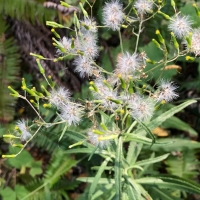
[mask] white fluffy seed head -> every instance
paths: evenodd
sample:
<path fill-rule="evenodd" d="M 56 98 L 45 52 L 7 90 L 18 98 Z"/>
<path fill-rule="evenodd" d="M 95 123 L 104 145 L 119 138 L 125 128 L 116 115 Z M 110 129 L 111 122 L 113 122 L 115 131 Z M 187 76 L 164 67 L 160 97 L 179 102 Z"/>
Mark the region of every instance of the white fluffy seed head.
<path fill-rule="evenodd" d="M 191 43 L 190 52 L 194 53 L 196 55 L 194 56 L 199 56 L 200 54 L 200 28 L 196 28 L 198 29 L 193 29 L 192 34 Z"/>
<path fill-rule="evenodd" d="M 147 13 L 151 13 L 153 8 L 154 2 L 151 0 L 137 0 L 134 5 L 134 6 L 139 14 L 142 15 L 146 14 Z"/>
<path fill-rule="evenodd" d="M 94 33 L 98 32 L 97 31 L 96 21 L 93 19 L 87 17 L 87 19 L 85 16 L 84 20 L 81 20 L 80 22 L 82 26 L 81 27 L 81 31 L 84 32 L 89 32 L 87 31 Z M 83 26 L 86 25 L 88 29 L 87 29 Z"/>
<path fill-rule="evenodd" d="M 70 99 L 71 93 L 66 89 L 62 87 L 60 87 L 56 90 L 52 90 L 50 93 L 49 102 L 54 106 L 58 108 L 62 107 L 62 105 L 67 103 Z"/>
<path fill-rule="evenodd" d="M 97 57 L 99 52 L 99 50 L 97 44 L 97 35 L 95 33 L 89 32 L 80 32 L 80 35 L 77 37 L 75 42 L 76 50 L 82 51 L 85 54 L 83 55 L 89 57 L 93 59 Z"/>
<path fill-rule="evenodd" d="M 102 100 L 102 103 L 103 107 L 108 109 L 113 108 L 113 109 L 117 107 L 118 105 L 115 103 L 110 101 L 109 98 L 116 100 L 118 99 L 117 95 L 117 91 L 116 91 L 111 88 L 109 88 L 104 84 L 102 79 L 100 78 L 94 81 L 95 86 L 98 88 L 98 92 L 94 92 L 93 95 L 93 96 L 99 100 Z"/>
<path fill-rule="evenodd" d="M 123 21 L 123 16 L 124 16 L 122 4 L 120 4 L 118 0 L 114 0 L 110 2 L 108 3 L 106 3 L 103 9 L 103 21 L 104 25 L 111 29 L 115 31 L 115 30 L 119 30 L 121 25 Z"/>
<path fill-rule="evenodd" d="M 63 37 L 61 41 L 60 39 L 60 44 L 63 49 L 65 49 L 66 53 L 72 53 L 72 54 L 76 52 L 77 51 L 73 48 L 71 48 L 72 40 L 70 38 L 64 37 Z M 64 52 L 62 52 L 59 48 L 57 51 L 58 54 L 64 54 Z"/>
<path fill-rule="evenodd" d="M 163 80 L 160 81 L 160 86 L 158 87 L 158 91 L 157 91 L 155 96 L 156 96 L 157 101 L 159 101 L 166 100 L 164 101 L 169 102 L 178 97 L 178 94 L 174 91 L 179 87 L 177 86 L 172 82 L 167 81 Z"/>
<path fill-rule="evenodd" d="M 21 133 L 21 139 L 22 141 L 26 141 L 32 136 L 29 131 L 27 125 L 26 127 L 26 122 L 23 118 L 22 120 L 19 120 L 16 124 L 16 125 L 19 129 Z"/>
<path fill-rule="evenodd" d="M 88 77 L 92 75 L 94 70 L 95 70 L 95 68 L 92 63 L 93 63 L 91 59 L 85 56 L 81 56 L 77 57 L 74 61 L 75 67 L 76 65 L 75 71 L 79 73 L 81 75 L 79 76 L 83 78 L 87 76 Z"/>
<path fill-rule="evenodd" d="M 115 71 L 115 73 L 120 74 L 123 76 L 121 77 L 125 76 L 125 77 L 129 75 L 133 75 L 138 68 L 142 65 L 142 59 L 138 56 L 139 55 L 135 53 L 131 55 L 127 52 L 124 54 L 119 56 L 117 60 L 117 67 Z"/>
<path fill-rule="evenodd" d="M 176 37 L 180 39 L 185 38 L 189 34 L 192 29 L 191 24 L 192 26 L 192 21 L 190 20 L 188 16 L 183 16 L 179 14 L 177 14 L 171 18 L 170 22 L 168 27 L 170 31 L 172 31 Z"/>
<path fill-rule="evenodd" d="M 59 109 L 60 111 L 59 117 L 63 120 L 67 121 L 66 122 L 69 126 L 74 125 L 78 125 L 81 120 L 81 118 L 83 114 L 83 109 L 80 107 L 82 106 L 76 103 L 73 103 L 69 102 L 69 103 L 64 105 Z"/>
<path fill-rule="evenodd" d="M 150 120 L 153 115 L 155 103 L 152 99 L 148 98 L 145 98 L 140 96 L 136 94 L 134 94 L 129 101 L 130 114 L 131 114 L 133 118 L 138 119 L 142 121 L 145 120 Z"/>

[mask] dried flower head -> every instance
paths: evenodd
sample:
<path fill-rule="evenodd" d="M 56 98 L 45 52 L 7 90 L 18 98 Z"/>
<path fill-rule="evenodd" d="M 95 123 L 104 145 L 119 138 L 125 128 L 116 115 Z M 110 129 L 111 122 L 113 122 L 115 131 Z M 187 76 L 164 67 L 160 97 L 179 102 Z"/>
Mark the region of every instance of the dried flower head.
<path fill-rule="evenodd" d="M 142 15 L 146 14 L 147 13 L 151 13 L 153 8 L 154 2 L 151 0 L 137 0 L 134 5 L 134 6 L 139 14 Z"/>
<path fill-rule="evenodd" d="M 178 95 L 175 91 L 178 87 L 172 82 L 167 81 L 163 80 L 161 80 L 160 85 L 158 88 L 158 90 L 156 94 L 157 101 L 159 101 L 166 100 L 164 101 L 169 102 L 178 97 Z"/>
<path fill-rule="evenodd" d="M 17 127 L 20 131 L 19 131 L 21 134 L 21 139 L 22 141 L 26 141 L 32 136 L 29 131 L 27 125 L 26 127 L 26 122 L 23 118 L 22 120 L 19 120 L 16 125 Z"/>
<path fill-rule="evenodd" d="M 181 39 L 187 36 L 192 29 L 191 24 L 192 26 L 192 21 L 190 20 L 188 16 L 183 16 L 179 14 L 177 14 L 171 18 L 170 21 L 170 22 L 168 27 L 170 31 L 172 31 L 177 38 Z"/>
<path fill-rule="evenodd" d="M 113 30 L 119 30 L 121 25 L 123 21 L 123 16 L 124 16 L 122 4 L 120 4 L 118 0 L 113 0 L 112 2 L 106 3 L 103 9 L 103 22 L 105 25 Z"/>

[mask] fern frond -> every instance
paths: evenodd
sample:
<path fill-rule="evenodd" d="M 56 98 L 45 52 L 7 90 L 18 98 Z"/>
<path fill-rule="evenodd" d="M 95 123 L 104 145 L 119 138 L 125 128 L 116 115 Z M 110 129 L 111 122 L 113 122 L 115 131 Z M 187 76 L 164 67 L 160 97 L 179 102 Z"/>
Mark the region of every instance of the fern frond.
<path fill-rule="evenodd" d="M 199 162 L 196 157 L 195 155 L 195 151 L 184 151 L 181 156 L 171 156 L 164 162 L 166 163 L 168 167 L 166 168 L 169 174 L 174 175 L 175 175 L 182 178 L 193 179 L 197 177 L 198 176 Z M 178 168 L 176 167 L 179 166 Z"/>
<path fill-rule="evenodd" d="M 16 102 L 16 99 L 9 95 L 9 91 L 7 87 L 10 85 L 15 85 L 15 82 L 16 84 L 19 73 L 19 69 L 20 57 L 19 52 L 18 54 L 19 49 L 13 38 L 6 38 L 5 31 L 6 33 L 7 27 L 5 23 L 0 14 L 0 22 L 1 26 L 0 31 L 0 98 L 0 121 L 5 122 L 7 122 L 13 119 L 14 113 L 14 106 Z"/>
<path fill-rule="evenodd" d="M 53 18 L 57 15 L 57 11 L 54 11 L 56 10 L 46 8 L 41 4 L 35 1 L 19 0 L 0 0 L 0 13 L 10 16 L 12 18 L 17 18 L 18 20 L 22 19 L 32 21 L 30 22 L 34 23 L 36 18 L 40 23 L 45 24 L 46 21 L 49 20 L 53 20 Z"/>
<path fill-rule="evenodd" d="M 48 182 L 52 186 L 57 182 L 62 175 L 63 175 L 69 170 L 77 163 L 76 161 L 71 159 L 71 158 L 66 156 L 66 155 L 63 150 L 59 150 L 54 152 L 51 162 L 45 174 L 45 181 Z"/>
<path fill-rule="evenodd" d="M 70 170 L 77 162 L 66 155 L 65 152 L 59 149 L 53 153 L 52 159 L 49 165 L 43 178 L 34 180 L 26 186 L 26 189 L 30 191 L 30 193 L 26 196 L 21 199 L 23 200 L 27 199 L 32 200 L 38 200 L 49 199 L 46 197 L 50 196 L 52 198 L 50 199 L 62 200 L 64 195 L 66 200 L 68 197 L 66 191 L 67 190 L 71 189 L 77 186 L 77 182 L 73 182 L 71 187 L 68 186 L 67 183 L 70 184 L 69 181 L 68 181 L 61 179 L 61 175 L 62 176 Z"/>

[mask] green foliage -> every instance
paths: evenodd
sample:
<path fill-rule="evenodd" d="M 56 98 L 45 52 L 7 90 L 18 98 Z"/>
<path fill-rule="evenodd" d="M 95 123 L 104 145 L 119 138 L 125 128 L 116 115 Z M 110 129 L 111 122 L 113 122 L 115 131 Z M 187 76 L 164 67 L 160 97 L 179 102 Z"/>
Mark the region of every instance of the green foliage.
<path fill-rule="evenodd" d="M 37 19 L 40 23 L 45 24 L 46 21 L 49 20 L 53 20 L 56 15 L 56 11 L 52 9 L 45 8 L 42 4 L 37 2 L 38 1 L 16 0 L 15 1 L 9 0 L 0 0 L 0 13 L 6 15 L 10 16 L 12 18 L 16 18 L 19 20 L 27 20 L 33 22 L 31 23 L 35 23 L 35 19 Z"/>
<path fill-rule="evenodd" d="M 12 86 L 16 85 L 17 81 L 18 83 L 19 69 L 20 57 L 19 52 L 18 54 L 19 49 L 16 43 L 12 37 L 7 38 L 6 33 L 7 28 L 8 28 L 1 15 L 0 16 L 0 25 L 1 23 L 0 32 L 0 83 L 0 97 L 1 95 L 0 102 L 0 120 L 3 122 L 7 122 L 13 119 L 14 114 L 15 110 L 14 106 L 16 102 L 16 99 L 9 95 L 9 91 L 7 87 L 11 85 Z"/>
<path fill-rule="evenodd" d="M 177 155 L 171 156 L 165 161 L 165 163 L 167 166 L 167 172 L 170 174 L 175 175 L 179 177 L 184 178 L 191 180 L 192 179 L 194 180 L 197 176 L 198 174 L 199 162 L 196 157 L 195 152 L 195 151 L 190 150 L 188 151 L 176 152 L 181 155 Z"/>
<path fill-rule="evenodd" d="M 137 178 L 137 170 L 148 171 L 148 167 L 152 164 L 160 161 L 167 158 L 170 155 L 168 154 L 158 157 L 152 158 L 135 162 L 141 150 L 141 144 L 136 144 L 139 148 L 134 151 L 135 147 L 135 138 L 133 136 L 135 133 L 140 140 L 136 140 L 138 142 L 150 145 L 152 144 L 153 140 L 149 139 L 149 143 L 146 142 L 148 138 L 145 137 L 146 134 L 144 129 L 141 126 L 132 133 L 126 135 L 126 141 L 131 141 L 128 151 L 127 156 L 128 154 L 127 160 L 124 159 L 124 152 L 120 143 L 121 136 L 116 142 L 117 148 L 116 153 L 110 149 L 100 151 L 96 150 L 95 153 L 99 154 L 103 157 L 109 155 L 98 169 L 97 173 L 95 177 L 88 177 L 78 178 L 78 180 L 92 184 L 88 192 L 88 197 L 86 198 L 92 199 L 95 192 L 95 187 L 99 195 L 104 195 L 98 187 L 97 184 L 105 184 L 105 187 L 109 187 L 109 185 L 114 184 L 112 192 L 116 199 L 120 199 L 123 195 L 122 188 L 127 188 L 127 193 L 128 195 L 126 199 L 134 199 L 139 200 L 146 196 L 146 198 L 152 199 L 151 198 L 146 190 L 142 186 L 147 186 L 151 185 L 151 187 L 160 189 L 159 191 L 162 195 L 163 189 L 171 189 L 173 193 L 173 191 L 178 190 L 196 193 L 200 194 L 200 188 L 199 186 L 189 182 L 188 180 L 180 179 L 186 176 L 179 178 L 176 176 L 171 176 L 167 177 L 163 176 L 155 177 L 149 177 L 132 179 L 131 169 L 135 169 L 135 175 Z M 160 125 L 175 114 L 183 109 L 187 106 L 195 102 L 196 101 L 188 101 L 167 111 L 156 118 L 149 124 L 145 125 L 151 130 Z M 108 164 L 109 160 L 112 163 L 115 170 L 114 178 L 101 178 L 101 174 Z M 69 153 L 92 153 L 94 148 L 92 148 L 89 144 L 88 148 L 78 148 L 66 151 Z M 174 145 L 174 147 L 181 144 L 174 142 L 172 143 L 168 141 L 168 143 L 161 143 L 157 142 L 151 147 L 157 146 L 164 147 L 168 147 L 168 145 Z M 165 162 L 171 166 L 166 170 L 170 171 L 173 167 L 173 164 L 170 159 Z M 74 141 L 79 141 L 80 139 L 74 137 L 74 134 L 69 136 L 76 140 Z M 173 170 L 169 173 L 177 175 Z M 186 170 L 185 174 L 187 174 L 189 165 L 185 170 Z M 122 172 L 122 165 L 124 169 Z M 103 115 L 105 119 L 105 114 L 103 114 Z M 171 148 L 170 150 L 167 152 L 171 152 Z M 135 159 L 131 159 L 131 157 Z M 182 164 L 185 165 L 186 163 Z M 136 191 L 133 193 L 131 192 Z"/>
<path fill-rule="evenodd" d="M 27 151 L 23 151 L 19 156 L 19 157 L 7 160 L 7 164 L 12 167 L 14 167 L 20 170 L 18 177 L 23 183 L 23 185 L 16 184 L 13 190 L 7 186 L 5 189 L 1 189 L 0 192 L 3 198 L 3 199 L 16 200 L 28 199 L 31 200 L 40 200 L 48 198 L 61 200 L 62 198 L 69 199 L 69 198 L 66 192 L 67 190 L 71 190 L 77 187 L 78 183 L 64 177 L 65 174 L 69 172 L 69 171 L 77 162 L 68 156 L 67 157 L 64 151 L 58 149 L 54 152 L 49 165 L 46 168 L 45 172 L 43 176 L 41 176 L 42 170 L 42 165 L 41 161 L 35 161 Z M 38 179 L 36 175 L 41 175 Z M 28 167 L 30 170 L 27 171 Z"/>
<path fill-rule="evenodd" d="M 45 90 L 55 90 L 53 81 L 43 73 L 47 82 L 42 92 L 27 88 L 30 83 L 24 83 L 24 90 L 28 93 L 28 98 L 19 96 L 26 100 L 36 113 L 38 117 L 33 121 L 33 125 L 24 128 L 34 133 L 34 139 L 30 141 L 38 148 L 51 156 L 49 164 L 37 161 L 24 149 L 28 147 L 29 141 L 25 141 L 20 154 L 16 158 L 10 159 L 5 162 L 6 167 L 16 168 L 21 185 L 17 184 L 12 190 L 8 187 L 0 190 L 2 197 L 7 199 L 10 192 L 10 198 L 23 200 L 28 199 L 33 200 L 54 199 L 58 200 L 69 199 L 67 191 L 75 189 L 80 182 L 88 183 L 88 186 L 78 200 L 99 200 L 103 199 L 114 200 L 147 200 L 181 200 L 188 197 L 188 193 L 200 194 L 200 185 L 189 180 L 196 179 L 198 175 L 199 160 L 197 161 L 196 149 L 200 148 L 200 143 L 187 139 L 174 138 L 158 139 L 151 131 L 158 127 L 171 128 L 188 132 L 190 136 L 197 137 L 198 133 L 190 125 L 174 115 L 197 101 L 189 100 L 177 106 L 170 104 L 162 106 L 150 121 L 144 121 L 133 118 L 128 106 L 129 102 L 117 104 L 116 108 L 110 105 L 117 100 L 109 96 L 102 99 L 110 104 L 108 109 L 100 99 L 92 101 L 92 92 L 96 91 L 95 85 L 91 83 L 91 93 L 88 89 L 89 83 L 84 86 L 81 94 L 77 94 L 69 100 L 66 95 L 57 97 L 62 105 L 57 106 L 57 111 L 52 105 L 51 98 L 55 98 Z M 149 25 L 142 27 L 142 19 L 139 30 L 135 31 L 135 21 L 131 28 L 119 30 L 120 39 L 124 37 L 123 41 L 115 41 L 113 46 L 107 47 L 112 37 L 118 37 L 114 32 L 110 31 L 101 34 L 100 38 L 104 39 L 100 48 L 104 50 L 100 56 L 101 61 L 94 60 L 94 68 L 101 69 L 99 65 L 103 65 L 101 73 L 108 71 L 103 78 L 107 78 L 114 69 L 117 60 L 124 51 L 134 51 L 133 44 L 142 44 L 142 48 L 136 47 L 135 51 L 145 53 L 143 57 L 140 53 L 136 55 L 147 61 L 146 56 L 150 59 L 157 62 L 157 65 L 145 64 L 137 72 L 143 72 L 143 67 L 147 66 L 141 76 L 120 79 L 120 74 L 112 77 L 118 79 L 112 86 L 102 81 L 108 88 L 120 95 L 119 102 L 124 97 L 130 100 L 136 96 L 128 90 L 131 86 L 136 94 L 140 93 L 155 100 L 160 91 L 155 92 L 154 86 L 150 84 L 146 87 L 147 82 L 151 79 L 153 84 L 163 78 L 169 79 L 178 74 L 176 70 L 164 70 L 165 65 L 172 64 L 168 56 L 173 60 L 182 55 L 174 51 L 170 44 L 162 45 L 161 52 L 149 39 L 156 36 L 153 29 L 163 25 L 161 32 L 166 40 L 171 36 L 166 30 L 166 23 L 162 16 L 153 16 Z M 16 7 L 16 13 L 13 12 L 13 8 L 8 8 L 6 1 L 2 1 L 5 14 L 19 19 L 22 12 L 32 23 L 37 15 L 34 9 L 39 7 L 38 1 L 22 2 L 21 7 Z M 68 114 L 72 117 L 82 109 L 86 114 L 78 126 L 74 126 L 80 121 L 71 124 L 63 117 L 61 108 L 65 109 L 70 104 L 77 105 L 77 110 L 72 107 Z M 95 162 L 95 166 L 90 169 L 96 172 L 85 169 L 86 176 L 81 176 L 75 181 L 69 177 L 70 171 L 80 160 L 85 168 Z M 54 37 L 54 45 L 65 51 L 62 40 L 57 41 Z M 169 1 L 167 1 L 167 6 L 161 11 L 165 12 L 174 13 Z M 73 36 L 82 34 L 76 23 L 74 18 L 74 31 Z M 77 162 L 68 155 L 78 153 L 81 159 Z M 139 40 L 139 34 L 145 31 L 144 27 L 153 30 L 147 30 L 146 35 Z M 103 140 L 111 144 L 103 148 L 98 148 Z M 9 154 L 17 155 L 18 149 L 11 148 Z M 85 5 L 89 4 L 85 9 L 89 12 L 92 4 L 81 1 Z M 100 72 L 92 74 L 91 80 L 99 77 Z M 29 8 L 29 4 L 35 6 L 28 14 L 25 10 Z M 89 131 L 95 132 L 94 138 L 86 135 Z M 36 100 L 33 104 L 29 103 L 30 95 Z M 78 49 L 76 57 L 85 54 Z M 186 5 L 182 12 L 192 9 Z M 41 103 L 50 103 L 43 109 Z M 134 34 L 135 38 L 129 38 L 128 34 Z M 97 1 L 97 5 L 102 5 L 102 1 Z M 177 7 L 183 6 L 178 1 Z M 57 59 L 63 60 L 65 55 Z M 69 49 L 74 45 L 72 41 Z M 86 33 L 87 28 L 82 27 Z M 168 173 L 164 175 L 159 171 Z M 97 17 L 102 21 L 102 16 Z M 40 20 L 44 20 L 43 15 Z M 78 106 L 80 100 L 82 104 Z M 84 160 L 87 156 L 89 160 Z M 85 158 L 82 154 L 86 154 Z"/>

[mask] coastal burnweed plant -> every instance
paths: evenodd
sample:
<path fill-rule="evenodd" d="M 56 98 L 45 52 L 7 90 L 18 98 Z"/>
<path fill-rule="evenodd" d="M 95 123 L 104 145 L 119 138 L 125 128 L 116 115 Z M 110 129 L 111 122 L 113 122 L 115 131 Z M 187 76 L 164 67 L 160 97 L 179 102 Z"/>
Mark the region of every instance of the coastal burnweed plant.
<path fill-rule="evenodd" d="M 150 187 L 155 188 L 155 193 L 162 199 L 167 196 L 172 199 L 174 190 L 182 190 L 194 193 L 200 193 L 199 187 L 180 178 L 160 175 L 141 177 L 141 172 L 152 163 L 159 162 L 167 158 L 169 154 L 157 157 L 153 157 L 142 161 L 137 161 L 143 145 L 168 145 L 164 143 L 158 143 L 151 131 L 160 125 L 166 120 L 189 105 L 195 102 L 194 100 L 187 101 L 159 115 L 156 112 L 165 104 L 178 98 L 177 84 L 162 77 L 163 72 L 153 86 L 149 83 L 148 74 L 160 66 L 166 66 L 180 57 L 185 57 L 189 60 L 195 60 L 190 55 L 199 56 L 199 28 L 192 28 L 192 21 L 189 16 L 185 16 L 175 9 L 175 2 L 171 0 L 171 4 L 175 11 L 174 16 L 170 16 L 160 10 L 165 6 L 165 1 L 141 0 L 131 1 L 125 6 L 121 0 L 106 1 L 102 9 L 102 24 L 98 24 L 92 15 L 92 11 L 95 1 L 91 3 L 86 0 L 79 4 L 81 12 L 80 18 L 74 12 L 73 29 L 49 20 L 46 25 L 53 27 L 52 32 L 54 33 L 53 44 L 58 51 L 53 61 L 57 62 L 64 59 L 73 58 L 74 71 L 79 74 L 81 78 L 88 78 L 89 82 L 90 97 L 83 99 L 72 99 L 72 93 L 67 89 L 56 85 L 50 77 L 46 77 L 45 71 L 40 61 L 44 59 L 51 59 L 32 53 L 35 57 L 40 71 L 47 83 L 46 87 L 42 85 L 41 91 L 27 87 L 25 79 L 22 79 L 22 89 L 31 96 L 30 100 L 10 87 L 13 96 L 24 99 L 37 114 L 37 118 L 29 128 L 24 120 L 18 121 L 16 130 L 11 134 L 4 135 L 5 138 L 10 138 L 13 143 L 20 139 L 24 142 L 19 153 L 12 155 L 3 155 L 3 157 L 15 157 L 23 150 L 36 134 L 40 134 L 40 129 L 47 128 L 54 126 L 65 125 L 59 139 L 63 139 L 63 135 L 69 132 L 68 136 L 76 142 L 71 144 L 67 153 L 88 153 L 90 159 L 93 154 L 99 154 L 104 160 L 101 166 L 97 167 L 96 177 L 89 177 L 79 178 L 80 181 L 91 183 L 86 199 L 98 199 L 97 193 L 99 185 L 103 185 L 105 190 L 109 195 L 110 199 L 131 199 L 135 200 L 152 199 L 148 192 Z M 152 37 L 152 43 L 163 52 L 163 58 L 158 61 L 151 60 L 145 52 L 139 52 L 139 41 L 143 33 L 144 23 L 156 15 L 161 15 L 168 23 L 173 49 L 173 53 L 169 52 L 165 40 L 159 30 L 155 30 L 157 40 Z M 115 61 L 115 68 L 112 72 L 106 71 L 106 66 L 102 66 L 98 58 L 101 53 L 101 48 L 99 47 L 98 34 L 99 29 L 116 31 L 119 35 L 121 51 Z M 132 30 L 132 37 L 136 38 L 133 50 L 124 50 L 122 29 Z M 55 122 L 45 122 L 41 109 L 41 103 L 47 109 L 55 110 Z M 87 130 L 74 131 L 85 118 L 90 119 L 91 125 Z M 62 37 L 56 32 L 55 28 L 69 28 L 69 37 Z M 100 178 L 105 170 L 115 171 L 109 178 Z M 85 3 L 91 8 L 91 17 L 84 8 Z M 147 63 L 153 64 L 151 70 L 145 70 Z M 61 1 L 62 6 L 71 7 L 66 3 Z M 165 188 L 170 190 L 165 195 Z"/>

